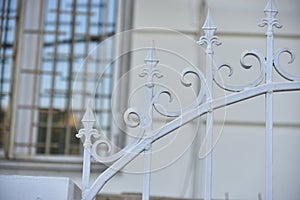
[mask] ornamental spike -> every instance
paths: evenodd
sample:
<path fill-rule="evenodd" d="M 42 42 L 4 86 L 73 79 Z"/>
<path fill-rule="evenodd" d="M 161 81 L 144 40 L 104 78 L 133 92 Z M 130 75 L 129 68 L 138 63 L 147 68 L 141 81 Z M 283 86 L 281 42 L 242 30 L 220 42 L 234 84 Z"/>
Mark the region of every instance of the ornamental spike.
<path fill-rule="evenodd" d="M 276 17 L 277 13 L 278 15 L 278 11 L 274 0 L 269 0 L 264 11 L 266 18 L 263 19 L 261 23 L 258 24 L 258 26 L 262 27 L 266 26 L 268 27 L 268 31 L 267 31 L 266 35 L 270 35 L 269 36 L 273 35 L 273 26 L 275 26 L 277 28 L 281 28 L 282 26 L 279 22 L 278 18 L 277 20 Z"/>
<path fill-rule="evenodd" d="M 207 17 L 204 24 L 202 28 L 204 31 L 207 30 L 216 30 L 216 26 L 215 26 L 211 16 L 210 14 L 210 10 L 208 9 Z"/>
<path fill-rule="evenodd" d="M 274 13 L 278 13 L 278 9 L 277 8 L 274 0 L 269 0 L 264 10 L 265 13 L 269 12 Z"/>
<path fill-rule="evenodd" d="M 202 28 L 205 34 L 206 35 L 204 35 L 200 37 L 198 42 L 196 42 L 200 45 L 204 45 L 205 44 L 207 45 L 206 50 L 208 52 L 213 53 L 213 49 L 212 46 L 213 44 L 217 45 L 221 45 L 221 42 L 220 42 L 218 37 L 214 35 L 217 28 L 215 26 L 210 13 L 210 10 L 208 9 L 207 15 L 206 19 Z"/>
<path fill-rule="evenodd" d="M 95 122 L 96 120 L 93 112 L 92 105 L 92 101 L 89 101 L 87 108 L 83 117 L 81 121 L 83 122 L 83 124 L 90 122 Z"/>
<path fill-rule="evenodd" d="M 152 42 L 152 47 L 149 51 L 148 49 L 147 55 L 144 61 L 146 65 L 147 64 L 151 64 L 149 65 L 153 64 L 156 65 L 159 61 L 156 56 L 155 45 L 153 40 Z"/>

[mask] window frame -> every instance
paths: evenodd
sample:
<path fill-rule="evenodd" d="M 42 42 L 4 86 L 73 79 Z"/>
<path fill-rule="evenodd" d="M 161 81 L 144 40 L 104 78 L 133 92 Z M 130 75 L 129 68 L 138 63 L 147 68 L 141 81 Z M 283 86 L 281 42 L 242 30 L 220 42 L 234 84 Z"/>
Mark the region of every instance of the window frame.
<path fill-rule="evenodd" d="M 60 165 L 63 165 L 62 170 L 69 169 L 66 164 L 82 163 L 82 159 L 81 155 L 71 156 L 73 155 L 45 155 L 41 154 L 31 155 L 20 155 L 15 152 L 15 140 L 17 136 L 16 131 L 17 131 L 18 101 L 20 96 L 19 92 L 20 88 L 21 60 L 20 49 L 22 49 L 23 37 L 23 33 L 19 30 L 24 30 L 24 23 L 21 22 L 25 17 L 26 1 L 18 0 L 18 7 L 20 16 L 16 19 L 15 36 L 14 48 L 16 51 L 16 61 L 14 69 L 15 70 L 12 74 L 12 78 L 13 82 L 11 90 L 10 107 L 10 134 L 8 134 L 7 138 L 5 143 L 7 144 L 4 149 L 5 157 L 7 161 L 11 160 L 15 160 L 27 163 L 28 166 L 33 165 L 37 163 L 56 163 Z M 116 11 L 117 15 L 115 23 L 116 25 L 115 29 L 115 33 L 117 33 L 132 28 L 133 2 L 132 0 L 126 2 L 117 0 L 116 3 Z M 111 139 L 119 144 L 122 143 L 122 139 L 119 139 L 120 131 L 115 124 L 111 124 L 111 132 L 114 133 Z M 124 73 L 129 69 L 127 68 L 120 70 L 116 70 L 113 75 L 113 83 Z M 22 166 L 18 161 L 14 166 L 22 170 Z M 125 48 L 119 45 L 122 43 L 124 45 L 122 41 L 114 47 L 115 48 Z M 11 165 L 3 163 L 0 168 L 4 168 Z M 127 58 L 126 61 L 121 61 L 123 62 L 129 63 L 130 59 Z M 130 47 L 130 42 L 126 44 L 126 48 Z M 77 169 L 81 169 L 81 165 L 79 165 Z M 116 140 L 112 139 L 115 137 L 119 138 Z M 49 170 L 53 167 L 49 166 Z M 125 66 L 130 66 L 129 64 Z M 123 86 L 126 88 L 128 86 Z"/>

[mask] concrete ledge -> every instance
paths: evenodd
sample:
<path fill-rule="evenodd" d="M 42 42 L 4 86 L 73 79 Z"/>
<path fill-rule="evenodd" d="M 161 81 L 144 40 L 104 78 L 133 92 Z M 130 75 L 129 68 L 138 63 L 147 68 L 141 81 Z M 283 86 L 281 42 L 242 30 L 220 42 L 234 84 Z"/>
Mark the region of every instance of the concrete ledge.
<path fill-rule="evenodd" d="M 0 199 L 19 200 L 25 199 L 38 200 L 51 200 L 55 199 L 64 200 L 81 200 L 81 191 L 69 178 L 63 177 L 50 177 L 28 176 L 15 176 L 17 175 L 4 176 L 0 175 Z"/>
<path fill-rule="evenodd" d="M 116 194 L 101 194 L 97 196 L 96 200 L 141 200 L 142 198 L 142 194 L 138 193 L 126 193 L 118 195 Z M 156 197 L 152 196 L 151 195 L 150 200 L 204 200 L 202 199 L 187 199 L 179 198 L 161 197 Z M 215 200 L 217 200 L 216 198 Z M 221 200 L 220 198 L 219 200 Z"/>

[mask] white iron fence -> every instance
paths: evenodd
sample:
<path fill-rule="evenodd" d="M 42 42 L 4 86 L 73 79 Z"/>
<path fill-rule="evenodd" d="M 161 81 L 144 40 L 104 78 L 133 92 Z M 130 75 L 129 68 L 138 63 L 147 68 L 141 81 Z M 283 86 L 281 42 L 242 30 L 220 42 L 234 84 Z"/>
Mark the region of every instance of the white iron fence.
<path fill-rule="evenodd" d="M 189 106 L 185 109 L 177 112 L 169 112 L 159 106 L 158 102 L 160 94 L 165 94 L 169 96 L 171 101 L 173 97 L 171 92 L 167 90 L 162 90 L 154 93 L 155 84 L 153 80 L 154 77 L 160 78 L 163 76 L 157 67 L 159 61 L 156 59 L 154 46 L 149 52 L 145 60 L 146 67 L 140 74 L 141 77 L 147 77 L 147 81 L 145 85 L 147 90 L 146 102 L 147 106 L 147 113 L 141 113 L 133 108 L 129 108 L 124 114 L 124 120 L 127 125 L 133 127 L 139 127 L 141 131 L 140 137 L 120 151 L 108 157 L 102 157 L 97 150 L 98 145 L 106 145 L 110 151 L 111 145 L 93 126 L 96 120 L 90 103 L 82 120 L 84 128 L 79 131 L 77 137 L 83 139 L 84 153 L 82 184 L 82 199 L 88 200 L 93 199 L 106 183 L 124 167 L 140 154 L 144 152 L 145 156 L 145 161 L 143 189 L 143 200 L 148 200 L 150 192 L 151 162 L 151 147 L 154 142 L 187 123 L 206 114 L 206 152 L 209 152 L 205 158 L 205 172 L 204 195 L 204 200 L 211 200 L 212 192 L 212 157 L 211 153 L 212 143 L 213 119 L 213 112 L 217 109 L 249 99 L 261 95 L 265 95 L 265 126 L 266 142 L 265 146 L 266 150 L 266 195 L 265 200 L 272 200 L 273 151 L 273 92 L 294 91 L 300 90 L 300 77 L 290 74 L 281 67 L 279 63 L 279 58 L 281 54 L 286 53 L 290 55 L 290 63 L 292 63 L 295 57 L 293 51 L 287 48 L 281 48 L 276 51 L 274 49 L 274 27 L 281 28 L 280 22 L 275 18 L 278 13 L 274 0 L 269 0 L 264 12 L 266 16 L 259 25 L 261 27 L 267 27 L 266 37 L 267 41 L 266 47 L 267 51 L 265 56 L 255 51 L 246 51 L 242 54 L 240 62 L 243 68 L 248 69 L 253 66 L 245 64 L 245 58 L 251 56 L 257 59 L 260 65 L 260 72 L 258 77 L 253 81 L 246 85 L 238 86 L 222 83 L 218 73 L 221 68 L 228 68 L 230 72 L 229 77 L 232 73 L 232 67 L 226 64 L 221 65 L 216 68 L 213 64 L 214 51 L 212 46 L 222 44 L 214 34 L 216 30 L 209 12 L 203 28 L 205 35 L 199 38 L 198 44 L 206 46 L 206 76 L 197 68 L 193 68 L 189 67 L 182 71 L 181 78 L 181 83 L 188 88 L 191 84 L 185 80 L 185 76 L 191 73 L 195 75 L 199 78 L 201 87 L 197 97 L 193 104 Z M 93 184 L 89 186 L 91 155 L 97 162 L 106 163 L 113 163 L 107 170 L 100 174 Z M 154 109 L 162 115 L 169 117 L 175 117 L 173 120 L 156 130 L 152 130 L 153 117 L 152 112 Z M 212 88 L 214 83 L 222 89 L 231 93 L 225 97 L 218 98 L 214 98 L 212 94 Z M 273 82 L 273 69 L 288 82 Z M 133 125 L 129 119 L 133 116 L 138 119 Z"/>

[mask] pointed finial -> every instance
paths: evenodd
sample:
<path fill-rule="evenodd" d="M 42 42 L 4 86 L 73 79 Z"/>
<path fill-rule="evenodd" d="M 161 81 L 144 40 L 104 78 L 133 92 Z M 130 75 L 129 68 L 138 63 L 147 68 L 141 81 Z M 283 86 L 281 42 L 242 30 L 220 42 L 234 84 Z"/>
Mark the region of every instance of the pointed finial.
<path fill-rule="evenodd" d="M 147 55 L 144 61 L 146 64 L 152 64 L 156 65 L 159 61 L 156 57 L 156 53 L 155 48 L 154 39 L 152 42 L 152 47 L 147 53 Z"/>
<path fill-rule="evenodd" d="M 273 26 L 275 26 L 277 28 L 281 28 L 282 26 L 279 21 L 276 17 L 278 13 L 278 11 L 274 0 L 269 0 L 264 10 L 264 11 L 266 18 L 262 19 L 262 22 L 257 25 L 261 27 L 267 26 L 268 28 L 268 30 L 266 34 L 270 36 L 273 35 Z"/>
<path fill-rule="evenodd" d="M 95 116 L 93 112 L 92 103 L 92 101 L 89 101 L 87 108 L 83 117 L 81 121 L 84 123 L 87 122 L 94 122 L 96 121 Z"/>
<path fill-rule="evenodd" d="M 205 35 L 204 35 L 200 37 L 198 42 L 196 42 L 200 45 L 204 45 L 205 44 L 207 45 L 206 50 L 207 53 L 208 51 L 211 55 L 213 52 L 212 46 L 213 44 L 217 45 L 221 45 L 221 43 L 218 37 L 214 35 L 217 28 L 215 26 L 210 13 L 210 11 L 208 8 L 207 17 L 202 28 L 204 32 Z"/>
<path fill-rule="evenodd" d="M 278 13 L 278 9 L 277 8 L 274 0 L 269 0 L 264 10 L 264 12 Z"/>
<path fill-rule="evenodd" d="M 210 10 L 208 9 L 207 17 L 204 24 L 202 28 L 204 31 L 207 30 L 216 30 L 216 27 L 215 27 L 214 23 L 210 14 Z"/>

